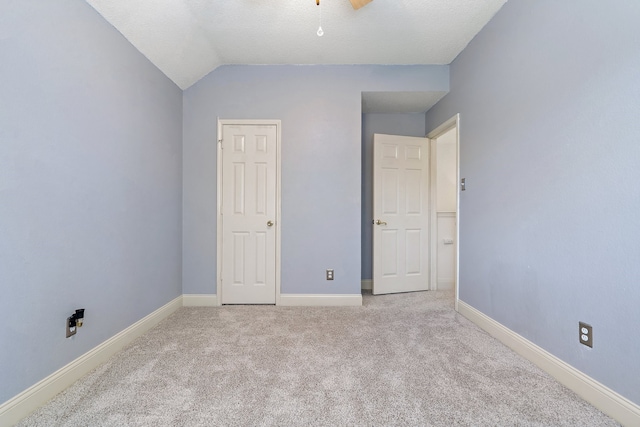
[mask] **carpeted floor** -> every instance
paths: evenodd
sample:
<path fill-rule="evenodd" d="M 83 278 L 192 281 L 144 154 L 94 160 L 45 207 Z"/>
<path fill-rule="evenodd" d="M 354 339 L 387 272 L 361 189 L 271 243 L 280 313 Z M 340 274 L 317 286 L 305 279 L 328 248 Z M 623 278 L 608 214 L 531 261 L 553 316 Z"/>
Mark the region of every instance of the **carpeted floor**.
<path fill-rule="evenodd" d="M 220 308 L 183 308 L 17 425 L 24 426 L 443 426 L 614 426 L 618 424 L 453 311 L 453 295 L 449 292 L 423 292 L 384 296 L 364 295 L 364 306 L 345 308 L 252 306 L 228 306 Z"/>

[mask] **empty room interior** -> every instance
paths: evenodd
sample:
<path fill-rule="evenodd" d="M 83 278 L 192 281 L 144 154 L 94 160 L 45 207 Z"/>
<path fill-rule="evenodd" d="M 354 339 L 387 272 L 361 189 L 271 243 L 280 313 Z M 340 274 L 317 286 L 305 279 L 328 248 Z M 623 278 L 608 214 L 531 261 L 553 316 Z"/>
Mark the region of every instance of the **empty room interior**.
<path fill-rule="evenodd" d="M 100 387 L 100 378 L 124 350 L 134 359 L 153 345 L 176 357 L 201 340 L 208 341 L 188 376 L 224 375 L 231 354 L 246 365 L 277 347 L 288 365 L 264 401 L 275 407 L 268 416 L 253 408 L 233 425 L 334 425 L 337 418 L 347 425 L 555 425 L 554 416 L 572 426 L 580 423 L 549 404 L 545 418 L 521 418 L 510 402 L 474 419 L 464 405 L 481 405 L 481 397 L 452 396 L 456 409 L 441 403 L 437 417 L 421 404 L 457 381 L 469 387 L 473 369 L 429 384 L 429 375 L 441 376 L 495 353 L 482 347 L 492 339 L 517 372 L 555 382 L 546 399 L 575 394 L 577 403 L 623 425 L 640 426 L 640 192 L 633 182 L 640 177 L 640 5 L 637 0 L 402 0 L 166 1 L 138 0 L 3 0 L 0 4 L 0 307 L 5 319 L 0 328 L 0 425 L 13 425 L 34 415 L 47 416 L 46 403 L 64 390 L 79 405 Z M 231 425 L 206 404 L 188 404 L 188 386 L 173 396 L 164 418 L 73 418 L 58 417 L 59 425 L 162 425 Z M 414 376 L 405 392 L 394 374 L 411 351 L 405 369 L 420 369 L 421 360 L 451 340 L 448 321 L 459 325 L 477 346 L 448 354 L 422 382 Z M 255 375 L 242 374 L 243 381 L 216 384 L 218 394 L 248 393 L 263 372 L 254 366 Z M 297 377 L 300 389 L 282 392 L 283 404 L 273 392 Z M 389 388 L 369 405 L 362 399 L 383 383 Z M 387 364 L 375 350 L 392 342 Z M 188 407 L 199 416 L 179 424 Z M 334 399 L 357 406 L 321 406 Z M 500 376 L 499 365 L 480 382 Z M 379 369 L 370 386 L 363 378 Z M 317 396 L 309 382 L 326 391 Z M 129 373 L 122 384 L 138 381 Z"/>

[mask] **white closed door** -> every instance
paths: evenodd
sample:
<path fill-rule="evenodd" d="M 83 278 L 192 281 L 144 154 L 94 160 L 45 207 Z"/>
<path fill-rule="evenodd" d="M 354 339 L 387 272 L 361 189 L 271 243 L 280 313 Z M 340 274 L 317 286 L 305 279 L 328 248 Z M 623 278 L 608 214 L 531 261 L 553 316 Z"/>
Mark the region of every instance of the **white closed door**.
<path fill-rule="evenodd" d="M 276 196 L 277 129 L 275 125 L 222 125 L 222 204 L 221 208 L 222 220 L 222 246 L 221 269 L 222 291 L 221 300 L 222 304 L 276 304 L 276 243 L 275 230 L 278 225 L 276 221 Z"/>
<path fill-rule="evenodd" d="M 429 290 L 429 139 L 422 138 L 374 134 L 374 188 L 373 201 L 374 205 L 373 232 L 373 293 L 377 294 Z"/>

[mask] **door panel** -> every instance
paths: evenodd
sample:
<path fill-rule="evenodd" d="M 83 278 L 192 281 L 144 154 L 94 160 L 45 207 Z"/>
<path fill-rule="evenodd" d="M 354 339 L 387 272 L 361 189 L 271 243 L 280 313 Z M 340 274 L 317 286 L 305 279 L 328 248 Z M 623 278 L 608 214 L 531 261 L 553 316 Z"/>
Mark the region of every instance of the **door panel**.
<path fill-rule="evenodd" d="M 422 274 L 422 250 L 421 246 L 422 236 L 422 230 L 409 229 L 411 230 L 406 230 L 405 237 L 405 251 L 406 265 L 405 272 L 409 276 Z"/>
<path fill-rule="evenodd" d="M 276 243 L 275 232 L 276 222 L 277 134 L 276 125 L 226 125 L 222 125 L 222 235 L 222 294 L 221 299 L 223 304 L 274 304 L 276 300 Z"/>
<path fill-rule="evenodd" d="M 429 148 L 428 139 L 376 134 L 374 138 L 374 181 L 373 294 L 427 290 L 429 285 L 428 263 L 429 249 Z"/>
<path fill-rule="evenodd" d="M 385 253 L 387 256 L 381 258 L 381 262 L 383 266 L 382 272 L 381 272 L 384 278 L 393 278 L 397 277 L 399 269 L 398 268 L 398 257 L 396 256 L 398 247 L 398 234 L 397 230 L 392 230 L 384 229 L 380 231 L 381 235 L 381 246 L 385 248 Z"/>

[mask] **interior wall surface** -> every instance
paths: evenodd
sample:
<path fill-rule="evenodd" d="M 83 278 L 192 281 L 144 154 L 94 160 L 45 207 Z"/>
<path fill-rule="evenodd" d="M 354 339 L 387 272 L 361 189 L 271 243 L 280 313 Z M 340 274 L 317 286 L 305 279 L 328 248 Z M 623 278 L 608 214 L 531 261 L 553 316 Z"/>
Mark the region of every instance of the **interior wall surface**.
<path fill-rule="evenodd" d="M 0 2 L 0 281 L 2 292 L 0 311 L 5 319 L 0 327 L 0 403 L 10 399 L 181 294 L 181 254 L 182 99 L 181 90 L 151 64 L 88 4 L 82 0 L 55 1 L 20 0 Z M 78 308 L 85 308 L 85 324 L 73 338 L 65 338 L 65 320 Z"/>
<path fill-rule="evenodd" d="M 369 113 L 362 115 L 362 220 L 362 264 L 361 279 L 366 280 L 371 280 L 373 276 L 373 227 L 372 223 L 373 217 L 373 137 L 374 133 L 418 137 L 425 137 L 425 113 Z"/>
<path fill-rule="evenodd" d="M 428 131 L 460 112 L 461 176 L 466 178 L 466 191 L 460 195 L 460 299 L 635 403 L 640 405 L 640 337 L 627 327 L 640 324 L 640 246 L 637 241 L 640 234 L 640 192 L 636 185 L 640 155 L 640 80 L 637 75 L 640 68 L 640 3 L 634 0 L 608 2 L 575 0 L 561 1 L 545 0 L 533 2 L 511 1 L 506 4 L 451 65 L 451 91 L 425 117 Z M 593 349 L 579 344 L 578 321 L 593 325 Z"/>
<path fill-rule="evenodd" d="M 265 65 L 261 66 L 224 66 L 217 69 L 184 92 L 184 139 L 183 284 L 185 293 L 216 294 L 216 205 L 217 119 L 278 119 L 282 121 L 282 153 L 281 292 L 292 294 L 360 294 L 361 267 L 362 165 L 361 92 L 366 91 L 447 91 L 449 82 L 449 66 L 324 66 Z M 335 281 L 325 281 L 325 269 L 335 269 Z"/>

